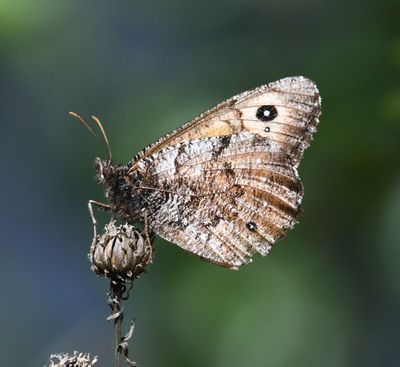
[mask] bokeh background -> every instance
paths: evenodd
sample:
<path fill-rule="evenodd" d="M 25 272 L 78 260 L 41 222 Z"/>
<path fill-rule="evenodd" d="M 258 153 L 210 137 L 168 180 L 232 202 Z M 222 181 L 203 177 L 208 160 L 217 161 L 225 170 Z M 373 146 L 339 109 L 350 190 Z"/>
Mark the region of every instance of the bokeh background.
<path fill-rule="evenodd" d="M 256 257 L 253 264 L 234 272 L 204 262 L 161 240 L 156 240 L 156 261 L 135 285 L 131 298 L 125 305 L 126 319 L 136 318 L 136 330 L 130 353 L 143 366 L 386 366 L 400 366 L 400 82 L 400 1 L 313 0 L 149 1 L 103 1 L 1 0 L 0 5 L 0 111 L 1 141 L 0 366 L 43 366 L 51 353 L 78 350 L 99 354 L 99 366 L 112 366 L 112 325 L 104 320 L 109 313 L 106 303 L 107 282 L 90 272 L 87 256 L 92 230 L 86 207 L 87 199 L 103 199 L 102 189 L 93 182 L 92 158 L 106 155 L 93 137 L 66 113 L 71 109 L 87 117 L 96 113 L 107 127 L 115 159 L 124 163 L 146 145 L 210 107 L 236 93 L 286 76 L 305 75 L 317 81 L 323 100 L 323 113 L 317 134 L 299 169 L 305 185 L 304 216 L 292 232 L 266 258 Z"/>

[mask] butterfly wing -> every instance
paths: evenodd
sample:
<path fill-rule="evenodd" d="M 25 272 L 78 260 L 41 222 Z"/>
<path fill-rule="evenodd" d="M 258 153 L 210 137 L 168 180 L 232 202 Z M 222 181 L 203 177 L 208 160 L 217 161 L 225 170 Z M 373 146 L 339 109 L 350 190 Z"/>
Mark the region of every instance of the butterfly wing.
<path fill-rule="evenodd" d="M 308 146 L 317 125 L 320 112 L 320 97 L 314 82 L 302 77 L 295 77 L 280 80 L 241 94 L 222 103 L 143 151 L 132 164 L 130 174 L 138 171 L 143 179 L 140 187 L 146 194 L 146 204 L 150 225 L 160 236 L 192 253 L 223 266 L 236 267 L 249 262 L 252 255 L 257 252 L 266 255 L 272 244 L 284 236 L 288 229 L 293 226 L 299 213 L 303 192 L 297 169 L 304 150 Z"/>

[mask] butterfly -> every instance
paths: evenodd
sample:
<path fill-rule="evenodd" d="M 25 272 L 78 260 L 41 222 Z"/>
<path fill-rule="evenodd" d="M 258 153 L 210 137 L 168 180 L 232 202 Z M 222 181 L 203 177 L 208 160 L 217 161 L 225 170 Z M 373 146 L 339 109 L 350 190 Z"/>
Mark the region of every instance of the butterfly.
<path fill-rule="evenodd" d="M 151 230 L 166 240 L 176 244 L 185 250 L 215 264 L 235 269 L 252 261 L 252 256 L 256 253 L 266 256 L 273 244 L 285 236 L 286 232 L 297 222 L 303 197 L 303 187 L 297 169 L 304 151 L 309 145 L 318 123 L 321 110 L 321 100 L 319 92 L 314 82 L 304 77 L 299 76 L 282 79 L 239 94 L 221 103 L 168 134 L 136 155 L 126 166 L 112 162 L 108 141 L 100 121 L 93 117 L 101 129 L 109 151 L 109 160 L 95 159 L 98 182 L 105 187 L 106 204 L 91 200 L 88 205 L 95 226 L 92 204 L 98 206 L 120 216 L 129 223 L 147 222 Z"/>

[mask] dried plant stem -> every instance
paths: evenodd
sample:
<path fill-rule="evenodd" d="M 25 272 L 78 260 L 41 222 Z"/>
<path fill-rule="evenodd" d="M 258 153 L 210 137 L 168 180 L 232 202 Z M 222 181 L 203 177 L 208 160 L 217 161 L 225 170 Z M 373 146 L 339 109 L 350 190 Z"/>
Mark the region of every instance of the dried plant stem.
<path fill-rule="evenodd" d="M 133 367 L 138 365 L 129 358 L 129 341 L 132 337 L 134 332 L 134 322 L 131 321 L 130 327 L 126 335 L 122 336 L 121 334 L 123 317 L 123 313 L 122 300 L 126 300 L 129 296 L 129 292 L 133 283 L 127 288 L 127 284 L 122 281 L 111 280 L 108 302 L 112 310 L 112 314 L 106 319 L 114 321 L 114 343 L 115 367 L 121 367 L 123 358 L 127 364 Z"/>
<path fill-rule="evenodd" d="M 117 318 L 114 323 L 114 345 L 115 361 L 115 365 L 116 367 L 120 367 L 121 365 L 122 356 L 119 352 L 119 345 L 121 338 L 121 326 L 122 322 L 121 318 Z"/>
<path fill-rule="evenodd" d="M 121 342 L 121 334 L 123 315 L 123 311 L 121 303 L 124 287 L 121 282 L 111 281 L 110 286 L 109 303 L 112 310 L 112 315 L 108 318 L 114 320 L 114 349 L 115 363 L 115 367 L 121 367 L 122 357 L 119 346 Z"/>

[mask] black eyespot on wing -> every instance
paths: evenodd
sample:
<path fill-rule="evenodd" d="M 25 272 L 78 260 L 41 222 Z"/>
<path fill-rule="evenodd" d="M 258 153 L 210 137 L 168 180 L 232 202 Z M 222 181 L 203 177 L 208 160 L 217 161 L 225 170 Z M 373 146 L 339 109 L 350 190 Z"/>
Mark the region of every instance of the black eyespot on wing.
<path fill-rule="evenodd" d="M 270 121 L 274 119 L 275 119 L 278 114 L 278 112 L 275 106 L 269 105 L 265 105 L 258 108 L 256 114 L 257 119 L 261 120 L 262 121 Z"/>
<path fill-rule="evenodd" d="M 247 229 L 251 231 L 255 231 L 257 228 L 257 227 L 256 223 L 255 223 L 251 221 L 247 223 L 246 224 Z"/>

